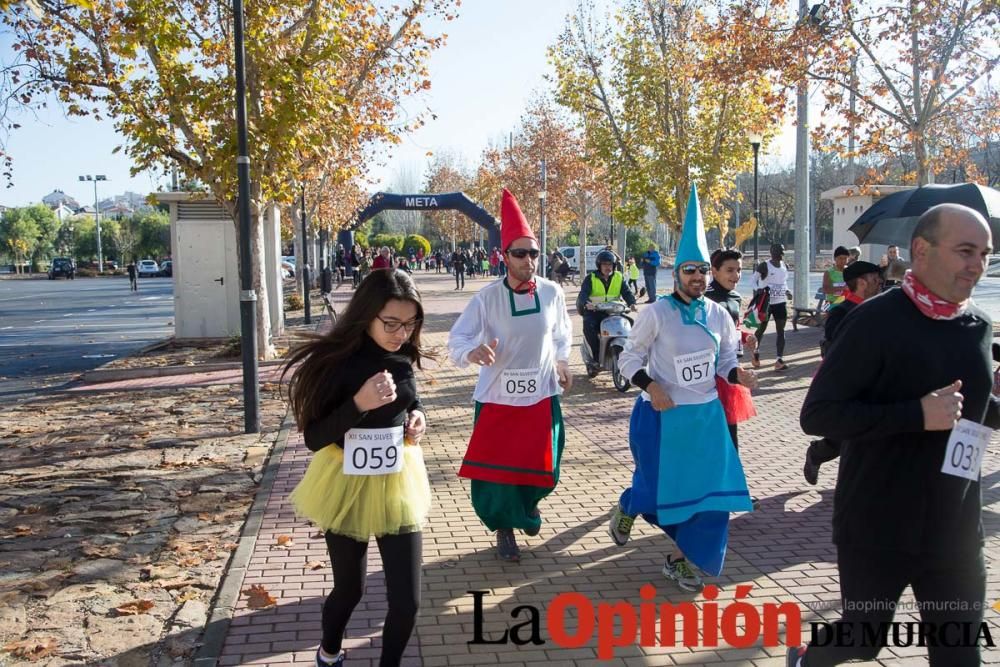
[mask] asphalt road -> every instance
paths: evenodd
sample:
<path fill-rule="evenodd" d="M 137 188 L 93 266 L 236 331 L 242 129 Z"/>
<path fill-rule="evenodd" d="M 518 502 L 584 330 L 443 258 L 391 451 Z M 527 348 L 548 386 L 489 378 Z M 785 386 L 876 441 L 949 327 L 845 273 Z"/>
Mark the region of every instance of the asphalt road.
<path fill-rule="evenodd" d="M 20 280 L 0 279 L 0 401 L 21 400 L 47 388 L 60 387 L 80 373 L 173 335 L 173 280 L 169 278 L 149 278 L 140 280 L 140 292 L 130 293 L 126 277 L 67 280 Z M 996 321 L 1000 321 L 1000 278 L 983 278 L 973 297 Z M 668 291 L 672 282 L 669 272 L 660 271 L 658 293 Z M 740 287 L 743 294 L 749 294 L 749 272 L 745 272 Z M 811 290 L 814 294 L 821 281 L 821 274 L 811 274 Z M 790 274 L 789 285 L 794 283 Z"/>
<path fill-rule="evenodd" d="M 47 388 L 61 386 L 81 372 L 101 365 L 113 358 L 124 355 L 173 335 L 173 280 L 169 278 L 150 278 L 139 280 L 139 292 L 130 292 L 125 277 L 67 280 L 0 280 L 0 401 L 24 398 Z"/>

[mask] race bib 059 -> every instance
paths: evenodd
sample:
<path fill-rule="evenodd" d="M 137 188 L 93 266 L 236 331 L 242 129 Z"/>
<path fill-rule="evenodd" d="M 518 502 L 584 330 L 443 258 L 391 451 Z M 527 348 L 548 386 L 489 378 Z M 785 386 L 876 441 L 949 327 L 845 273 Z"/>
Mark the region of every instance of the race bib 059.
<path fill-rule="evenodd" d="M 350 429 L 345 436 L 343 470 L 345 475 L 380 475 L 399 472 L 403 466 L 404 426 L 379 429 Z"/>

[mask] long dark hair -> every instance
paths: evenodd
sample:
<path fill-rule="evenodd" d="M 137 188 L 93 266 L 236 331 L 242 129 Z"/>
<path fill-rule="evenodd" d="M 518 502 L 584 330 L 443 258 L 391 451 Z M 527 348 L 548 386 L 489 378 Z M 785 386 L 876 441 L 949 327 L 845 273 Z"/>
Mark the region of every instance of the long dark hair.
<path fill-rule="evenodd" d="M 419 293 L 408 275 L 402 271 L 390 269 L 379 269 L 371 272 L 361 283 L 331 331 L 323 335 L 307 334 L 304 342 L 292 352 L 282 374 L 282 379 L 292 370 L 288 386 L 289 401 L 298 426 L 302 430 L 306 424 L 320 416 L 319 411 L 326 398 L 321 392 L 330 374 L 340 369 L 360 348 L 370 324 L 391 299 L 409 301 L 415 305 L 419 322 L 408 340 L 398 352 L 410 359 L 418 368 L 422 368 L 421 359 L 434 357 L 433 353 L 421 349 L 420 338 L 424 315 Z"/>

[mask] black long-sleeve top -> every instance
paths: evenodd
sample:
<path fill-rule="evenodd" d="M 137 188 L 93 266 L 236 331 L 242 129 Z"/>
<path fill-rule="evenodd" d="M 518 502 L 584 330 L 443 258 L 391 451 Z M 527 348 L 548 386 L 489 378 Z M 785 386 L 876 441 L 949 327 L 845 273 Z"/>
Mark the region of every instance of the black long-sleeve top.
<path fill-rule="evenodd" d="M 415 378 L 412 365 L 408 357 L 402 354 L 389 352 L 382 348 L 368 335 L 364 334 L 361 349 L 337 370 L 331 373 L 321 391 L 327 397 L 320 412 L 323 416 L 308 423 L 304 430 L 304 440 L 310 450 L 317 451 L 331 444 L 343 447 L 344 436 L 351 428 L 386 428 L 404 425 L 410 411 L 423 409 L 417 394 Z M 396 386 L 397 399 L 391 403 L 370 411 L 360 411 L 352 398 L 371 376 L 384 370 L 390 371 Z"/>
<path fill-rule="evenodd" d="M 720 304 L 724 307 L 733 319 L 737 327 L 740 326 L 742 297 L 738 292 L 727 290 L 713 279 L 704 293 L 705 298 Z"/>
<path fill-rule="evenodd" d="M 824 326 L 824 337 L 820 343 L 820 348 L 821 356 L 825 358 L 827 349 L 835 338 L 847 314 L 851 312 L 857 304 L 845 300 L 829 310 Z"/>
<path fill-rule="evenodd" d="M 958 555 L 977 551 L 983 543 L 980 483 L 941 473 L 950 431 L 925 431 L 920 398 L 961 378 L 964 418 L 994 428 L 1000 427 L 1000 408 L 991 395 L 992 380 L 991 361 L 992 323 L 988 315 L 974 306 L 955 320 L 933 320 L 921 314 L 902 290 L 892 290 L 856 306 L 844 319 L 808 391 L 799 419 L 804 432 L 842 441 L 841 463 L 835 494 L 832 540 L 840 546 L 888 549 L 914 554 Z"/>

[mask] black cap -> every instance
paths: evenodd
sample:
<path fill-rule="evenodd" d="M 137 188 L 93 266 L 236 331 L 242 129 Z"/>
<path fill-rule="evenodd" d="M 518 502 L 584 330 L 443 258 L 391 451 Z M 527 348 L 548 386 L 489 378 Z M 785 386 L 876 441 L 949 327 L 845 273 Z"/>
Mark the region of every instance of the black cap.
<path fill-rule="evenodd" d="M 850 281 L 859 277 L 872 273 L 879 273 L 880 267 L 873 263 L 859 260 L 849 265 L 843 270 L 844 281 Z"/>

